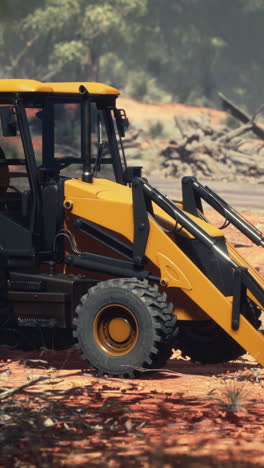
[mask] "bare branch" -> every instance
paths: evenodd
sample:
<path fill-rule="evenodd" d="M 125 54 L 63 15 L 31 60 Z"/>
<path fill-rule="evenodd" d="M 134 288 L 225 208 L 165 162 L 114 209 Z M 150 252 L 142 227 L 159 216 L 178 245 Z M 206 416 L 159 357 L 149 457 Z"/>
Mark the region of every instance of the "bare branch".
<path fill-rule="evenodd" d="M 259 106 L 255 112 L 252 117 L 252 119 L 254 122 L 256 118 L 258 114 L 259 114 L 263 111 L 264 107 L 264 104 L 261 104 L 263 105 Z"/>
<path fill-rule="evenodd" d="M 47 73 L 47 74 L 42 77 L 41 81 L 44 82 L 48 81 L 49 80 L 59 72 L 61 70 L 56 69 L 54 70 L 53 70 Z"/>
<path fill-rule="evenodd" d="M 251 116 L 237 105 L 221 93 L 217 93 L 222 101 L 223 108 L 232 115 L 239 120 L 244 123 L 252 122 L 252 130 L 256 135 L 262 139 L 264 139 L 264 129 L 254 121 L 256 115 L 260 112 L 261 108 L 259 108 L 253 116 Z"/>
<path fill-rule="evenodd" d="M 10 63 L 11 69 L 11 70 L 13 73 L 20 63 L 21 59 L 27 54 L 34 44 L 38 38 L 38 36 L 36 36 L 26 43 L 25 47 L 20 51 L 16 57 L 11 60 L 11 65 Z"/>
<path fill-rule="evenodd" d="M 237 129 L 231 131 L 225 134 L 219 138 L 215 140 L 218 143 L 227 142 L 234 138 L 235 138 L 252 130 L 252 123 L 250 122 L 241 126 Z"/>

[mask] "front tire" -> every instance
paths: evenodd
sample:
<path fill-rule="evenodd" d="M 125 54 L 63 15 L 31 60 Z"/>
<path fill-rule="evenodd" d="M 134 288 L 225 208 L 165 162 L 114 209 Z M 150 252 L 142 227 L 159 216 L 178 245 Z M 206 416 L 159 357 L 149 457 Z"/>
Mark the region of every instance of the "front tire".
<path fill-rule="evenodd" d="M 166 294 L 160 294 L 157 286 L 151 286 L 146 280 L 142 281 L 135 278 L 126 279 L 114 279 L 101 282 L 89 289 L 88 293 L 81 298 L 81 304 L 77 307 L 74 322 L 74 335 L 84 358 L 98 371 L 99 375 L 106 374 L 114 376 L 133 377 L 137 375 L 142 368 L 154 369 L 162 367 L 171 355 L 172 341 L 175 341 L 177 317 L 172 313 L 172 305 L 166 303 Z"/>

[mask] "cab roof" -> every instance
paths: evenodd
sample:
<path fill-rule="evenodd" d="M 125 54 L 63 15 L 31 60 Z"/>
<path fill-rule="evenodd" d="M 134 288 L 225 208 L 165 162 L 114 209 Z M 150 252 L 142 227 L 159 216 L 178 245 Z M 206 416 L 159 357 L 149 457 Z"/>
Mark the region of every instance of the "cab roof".
<path fill-rule="evenodd" d="M 80 86 L 84 86 L 90 94 L 99 95 L 113 95 L 117 96 L 121 93 L 119 90 L 110 86 L 101 83 L 95 82 L 62 82 L 46 83 L 34 80 L 24 79 L 0 79 L 0 93 L 6 92 L 11 93 L 54 93 L 79 94 L 80 92 L 79 90 Z"/>

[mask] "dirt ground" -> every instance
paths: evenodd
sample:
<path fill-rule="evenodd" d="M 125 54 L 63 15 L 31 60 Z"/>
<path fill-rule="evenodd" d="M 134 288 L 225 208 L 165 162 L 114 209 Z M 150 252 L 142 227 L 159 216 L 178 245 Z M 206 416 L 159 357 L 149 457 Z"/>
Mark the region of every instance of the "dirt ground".
<path fill-rule="evenodd" d="M 159 121 L 161 122 L 173 120 L 177 114 L 188 115 L 195 115 L 208 114 L 210 117 L 213 123 L 218 124 L 226 119 L 226 113 L 218 110 L 200 107 L 190 106 L 178 103 L 157 103 L 149 104 L 141 103 L 131 98 L 127 98 L 120 96 L 117 102 L 118 107 L 125 109 L 129 120 L 132 123 L 151 121 Z"/>
<path fill-rule="evenodd" d="M 216 365 L 201 365 L 184 358 L 176 351 L 165 369 L 151 375 L 146 371 L 139 380 L 97 378 L 93 370 L 87 368 L 74 347 L 68 350 L 55 352 L 44 348 L 35 352 L 23 352 L 2 346 L 0 364 L 0 467 L 111 467 L 115 468 L 134 467 L 172 468 L 177 466 L 190 468 L 207 467 L 243 467 L 264 466 L 264 371 L 249 354 L 234 362 Z M 239 250 L 264 274 L 264 258 L 258 247 L 254 247 L 240 235 L 229 229 L 228 239 L 240 246 Z M 263 213 L 246 213 L 248 218 L 261 228 Z M 217 223 L 217 219 L 208 211 L 208 216 Z"/>
<path fill-rule="evenodd" d="M 263 450 L 264 434 L 263 422 L 264 410 L 263 370 L 249 355 L 236 362 L 220 365 L 202 365 L 184 359 L 176 352 L 165 369 L 151 376 L 146 372 L 140 380 L 125 380 L 96 377 L 93 371 L 86 369 L 74 347 L 66 352 L 45 351 L 32 353 L 24 353 L 1 348 L 1 393 L 0 442 L 1 446 L 0 467 L 54 467 L 58 466 L 99 467 L 172 467 L 181 466 L 193 468 L 200 467 L 247 467 L 264 465 L 264 454 Z"/>

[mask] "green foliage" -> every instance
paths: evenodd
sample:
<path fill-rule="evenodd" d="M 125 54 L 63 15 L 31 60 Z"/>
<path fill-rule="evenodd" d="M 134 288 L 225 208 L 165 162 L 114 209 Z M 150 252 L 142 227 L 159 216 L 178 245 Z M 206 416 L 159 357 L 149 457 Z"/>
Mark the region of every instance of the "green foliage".
<path fill-rule="evenodd" d="M 131 97 L 140 101 L 148 103 L 153 102 L 162 102 L 166 103 L 171 101 L 171 95 L 164 90 L 158 86 L 157 81 L 152 75 L 141 70 L 139 71 L 134 71 L 129 74 L 129 79 L 125 88 L 125 93 Z"/>
<path fill-rule="evenodd" d="M 212 105 L 217 103 L 217 91 L 221 90 L 239 104 L 244 103 L 252 112 L 262 101 L 264 76 L 262 38 L 264 15 L 264 0 L 190 0 L 174 2 L 170 0 L 69 0 L 30 0 L 26 2 L 1 0 L 0 5 L 0 77 L 27 77 L 45 81 L 54 80 L 93 80 L 102 81 L 120 87 L 133 97 L 147 102 L 158 101 L 168 102 L 175 100 L 192 104 Z"/>
<path fill-rule="evenodd" d="M 158 121 L 150 127 L 150 134 L 153 139 L 161 137 L 163 133 L 163 124 L 159 121 Z"/>
<path fill-rule="evenodd" d="M 80 41 L 73 40 L 71 41 L 63 41 L 58 43 L 54 45 L 54 49 L 51 58 L 51 62 L 53 66 L 57 66 L 59 69 L 63 69 L 65 66 L 70 65 L 75 62 L 81 62 L 84 52 L 85 54 L 85 49 L 84 44 Z"/>
<path fill-rule="evenodd" d="M 211 399 L 215 400 L 220 407 L 224 410 L 231 413 L 235 413 L 239 411 L 246 406 L 246 403 L 248 395 L 248 391 L 245 386 L 236 380 L 232 380 L 227 383 L 225 381 L 223 388 L 219 389 L 214 389 L 210 391 L 208 395 L 210 400 Z M 219 393 L 219 397 L 213 395 L 216 393 L 217 396 Z"/>

